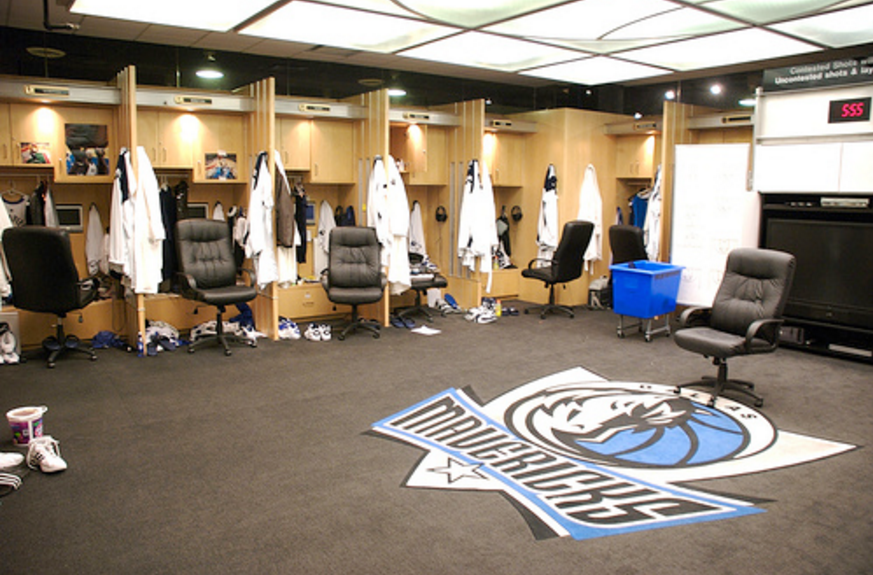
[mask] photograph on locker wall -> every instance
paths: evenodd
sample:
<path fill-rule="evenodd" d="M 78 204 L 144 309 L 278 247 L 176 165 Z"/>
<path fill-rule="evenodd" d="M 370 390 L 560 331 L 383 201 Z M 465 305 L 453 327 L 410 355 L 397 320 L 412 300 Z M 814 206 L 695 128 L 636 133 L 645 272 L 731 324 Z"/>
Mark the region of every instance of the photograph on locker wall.
<path fill-rule="evenodd" d="M 238 179 L 236 153 L 229 154 L 219 150 L 217 153 L 205 153 L 206 178 L 214 180 L 234 180 Z"/>
<path fill-rule="evenodd" d="M 21 142 L 20 147 L 21 161 L 25 164 L 51 164 L 50 144 L 46 142 Z"/>
<path fill-rule="evenodd" d="M 92 176 L 109 174 L 109 161 L 106 155 L 106 149 L 108 145 L 107 125 L 89 124 L 65 124 L 65 140 L 67 149 L 66 160 L 66 169 L 67 175 L 79 175 Z"/>

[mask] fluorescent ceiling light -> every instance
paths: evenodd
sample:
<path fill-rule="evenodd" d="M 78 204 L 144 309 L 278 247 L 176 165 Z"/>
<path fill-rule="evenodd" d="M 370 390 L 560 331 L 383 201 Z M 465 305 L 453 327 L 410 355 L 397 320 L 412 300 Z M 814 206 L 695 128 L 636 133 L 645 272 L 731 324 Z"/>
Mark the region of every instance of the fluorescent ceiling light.
<path fill-rule="evenodd" d="M 757 24 L 780 21 L 834 8 L 838 5 L 843 6 L 852 2 L 836 2 L 832 0 L 771 0 L 767 1 L 757 0 L 718 0 L 706 4 L 707 9 Z"/>
<path fill-rule="evenodd" d="M 468 28 L 477 27 L 561 3 L 561 0 L 396 0 L 324 0 L 325 3 L 361 9 L 446 23 Z"/>
<path fill-rule="evenodd" d="M 581 2 L 575 2 L 489 26 L 484 30 L 498 33 L 558 42 L 571 42 L 583 40 L 593 41 L 602 39 L 613 30 L 626 24 L 631 13 L 634 20 L 646 18 L 655 14 L 676 9 L 676 4 L 662 0 L 586 0 Z"/>
<path fill-rule="evenodd" d="M 243 2 L 236 0 L 159 0 L 137 1 L 103 0 L 76 0 L 70 9 L 71 13 L 156 24 L 225 32 L 253 16 L 272 4 L 275 0 L 247 0 Z"/>
<path fill-rule="evenodd" d="M 743 27 L 740 23 L 693 8 L 683 8 L 641 19 L 636 19 L 610 33 L 606 38 L 615 40 L 642 38 L 650 38 L 655 39 L 675 37 L 681 37 L 722 32 Z"/>
<path fill-rule="evenodd" d="M 665 44 L 621 53 L 623 58 L 678 71 L 683 71 L 736 64 L 813 52 L 821 49 L 813 45 L 759 29 L 747 29 Z"/>
<path fill-rule="evenodd" d="M 832 48 L 838 48 L 873 42 L 873 3 L 868 5 L 773 25 L 773 29 L 823 44 Z"/>
<path fill-rule="evenodd" d="M 210 68 L 197 70 L 195 74 L 202 79 L 219 79 L 224 77 L 224 74 L 220 70 Z"/>
<path fill-rule="evenodd" d="M 639 64 L 607 57 L 595 57 L 581 60 L 548 66 L 522 72 L 525 75 L 539 77 L 559 81 L 591 85 L 607 84 L 644 78 L 667 74 L 668 71 Z"/>
<path fill-rule="evenodd" d="M 382 53 L 391 53 L 405 48 L 437 39 L 456 32 L 453 28 L 398 17 L 300 1 L 294 1 L 240 31 L 241 34 L 313 44 L 319 44 L 350 49 Z"/>
<path fill-rule="evenodd" d="M 468 32 L 458 35 L 398 53 L 399 55 L 445 63 L 512 72 L 581 57 L 581 53 L 531 42 L 476 32 Z"/>

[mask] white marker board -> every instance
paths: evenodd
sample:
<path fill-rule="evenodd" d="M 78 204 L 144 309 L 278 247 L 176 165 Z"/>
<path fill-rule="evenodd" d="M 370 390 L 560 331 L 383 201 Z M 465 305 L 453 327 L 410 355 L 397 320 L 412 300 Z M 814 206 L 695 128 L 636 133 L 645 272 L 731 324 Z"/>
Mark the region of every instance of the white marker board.
<path fill-rule="evenodd" d="M 677 301 L 680 305 L 711 305 L 723 275 L 727 254 L 736 247 L 757 247 L 760 212 L 758 194 L 746 189 L 749 171 L 750 144 L 719 144 L 715 145 L 676 145 L 672 216 L 671 263 L 684 266 Z"/>

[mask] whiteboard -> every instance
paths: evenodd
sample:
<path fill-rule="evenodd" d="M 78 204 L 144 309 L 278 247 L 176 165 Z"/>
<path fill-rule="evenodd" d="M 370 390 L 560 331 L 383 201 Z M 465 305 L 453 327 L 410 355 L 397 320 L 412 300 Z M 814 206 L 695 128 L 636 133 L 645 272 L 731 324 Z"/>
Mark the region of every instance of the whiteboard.
<path fill-rule="evenodd" d="M 672 218 L 671 263 L 684 266 L 677 301 L 681 305 L 711 305 L 723 274 L 728 252 L 738 247 L 757 247 L 760 212 L 758 194 L 747 190 L 750 144 L 718 144 L 714 145 L 676 145 L 675 157 Z"/>

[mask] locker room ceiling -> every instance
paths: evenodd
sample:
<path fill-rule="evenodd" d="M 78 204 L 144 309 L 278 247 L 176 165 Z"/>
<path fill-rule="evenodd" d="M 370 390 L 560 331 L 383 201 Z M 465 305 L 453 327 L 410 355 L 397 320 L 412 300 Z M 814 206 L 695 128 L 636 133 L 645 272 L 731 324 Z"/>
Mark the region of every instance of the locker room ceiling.
<path fill-rule="evenodd" d="M 1 74 L 106 81 L 128 64 L 135 64 L 140 84 L 228 90 L 273 75 L 280 94 L 342 98 L 383 86 L 401 85 L 408 93 L 397 105 L 427 106 L 474 98 L 490 98 L 489 114 L 564 106 L 624 113 L 659 114 L 665 90 L 675 89 L 683 102 L 723 109 L 736 108 L 738 100 L 752 95 L 765 68 L 873 55 L 873 1 L 843 0 L 476 0 L 253 0 L 224 3 L 214 0 L 121 2 L 114 0 L 0 0 Z M 226 74 L 221 80 L 202 80 L 193 74 L 209 60 Z M 115 10 L 124 6 L 139 6 L 138 14 L 124 15 Z M 708 90 L 715 81 L 725 88 L 718 96 Z M 359 29 L 377 33 L 357 39 Z"/>

